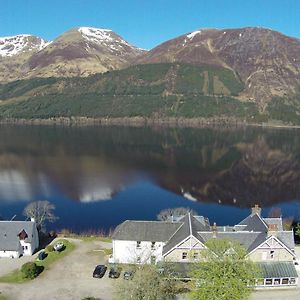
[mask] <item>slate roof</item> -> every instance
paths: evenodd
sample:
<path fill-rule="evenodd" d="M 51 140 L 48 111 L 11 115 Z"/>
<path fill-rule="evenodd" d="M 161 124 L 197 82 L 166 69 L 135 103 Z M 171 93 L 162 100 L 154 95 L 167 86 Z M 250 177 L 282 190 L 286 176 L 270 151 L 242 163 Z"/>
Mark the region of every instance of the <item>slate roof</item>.
<path fill-rule="evenodd" d="M 118 240 L 151 241 L 160 241 L 165 243 L 162 254 L 165 255 L 177 245 L 190 236 L 193 236 L 204 244 L 208 240 L 213 238 L 213 233 L 209 224 L 208 220 L 200 216 L 194 216 L 189 213 L 184 216 L 179 218 L 177 222 L 147 221 L 126 221 L 117 227 L 113 235 L 113 239 Z M 278 230 L 276 235 L 278 239 L 286 245 L 290 250 L 294 250 L 294 239 L 293 232 L 280 230 L 282 226 L 281 218 L 267 218 L 263 219 L 256 213 L 248 216 L 238 224 L 234 226 L 218 226 L 216 238 L 224 238 L 236 240 L 245 247 L 248 253 L 249 253 L 261 244 L 268 239 L 268 224 L 277 224 Z"/>
<path fill-rule="evenodd" d="M 294 265 L 293 262 L 259 262 L 258 265 L 261 269 L 263 278 L 276 278 L 293 277 L 295 278 L 299 276 L 298 275 Z"/>
<path fill-rule="evenodd" d="M 115 240 L 143 241 L 147 241 L 166 242 L 182 224 L 181 222 L 174 222 L 152 221 L 133 221 L 127 220 L 118 226 L 115 230 L 112 238 Z"/>
<path fill-rule="evenodd" d="M 245 247 L 245 248 L 249 253 L 251 251 L 259 245 L 266 239 L 266 235 L 265 233 L 255 232 L 217 232 L 217 233 L 216 237 L 222 239 L 229 239 L 234 240 L 238 242 Z M 203 232 L 199 233 L 205 242 L 210 239 L 213 238 L 213 232 Z"/>
<path fill-rule="evenodd" d="M 24 229 L 28 236 L 24 241 L 31 244 L 33 232 L 35 227 L 35 223 L 30 221 L 0 221 L 0 250 L 3 251 L 15 251 L 19 250 L 20 244 L 18 234 Z"/>
<path fill-rule="evenodd" d="M 282 231 L 283 230 L 282 219 L 283 218 L 263 218 L 263 220 L 267 225 L 276 224 L 279 231 Z"/>
<path fill-rule="evenodd" d="M 163 249 L 163 255 L 164 255 L 173 248 L 179 243 L 189 236 L 193 236 L 199 240 L 200 242 L 204 243 L 204 241 L 202 237 L 198 234 L 201 231 L 205 231 L 210 230 L 210 226 L 206 223 L 204 223 L 189 213 L 188 213 L 181 219 L 182 225 L 178 229 L 167 242 Z"/>
<path fill-rule="evenodd" d="M 238 225 L 246 225 L 243 230 L 244 231 L 263 232 L 267 232 L 268 228 L 267 224 L 265 223 L 261 217 L 257 214 L 251 214 L 239 223 Z"/>
<path fill-rule="evenodd" d="M 294 237 L 293 231 L 278 231 L 277 236 L 278 239 L 282 242 L 289 248 L 292 250 L 294 250 L 295 246 Z"/>

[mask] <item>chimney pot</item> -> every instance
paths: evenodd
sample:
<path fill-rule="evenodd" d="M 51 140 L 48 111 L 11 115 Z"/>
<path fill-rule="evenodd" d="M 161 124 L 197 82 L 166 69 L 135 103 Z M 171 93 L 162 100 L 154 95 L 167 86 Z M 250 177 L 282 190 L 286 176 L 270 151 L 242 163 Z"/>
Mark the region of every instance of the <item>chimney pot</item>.
<path fill-rule="evenodd" d="M 255 204 L 255 206 L 251 208 L 252 212 L 252 214 L 250 215 L 258 214 L 260 217 L 261 213 L 261 209 L 258 204 Z"/>

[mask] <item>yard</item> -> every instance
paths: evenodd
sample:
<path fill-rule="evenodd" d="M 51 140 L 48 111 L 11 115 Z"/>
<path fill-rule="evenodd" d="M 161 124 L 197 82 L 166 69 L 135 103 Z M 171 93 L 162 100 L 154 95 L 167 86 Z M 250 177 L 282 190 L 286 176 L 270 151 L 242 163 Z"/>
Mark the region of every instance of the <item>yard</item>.
<path fill-rule="evenodd" d="M 67 239 L 75 245 L 75 249 L 62 259 L 45 265 L 47 271 L 43 273 L 34 280 L 21 283 L 0 283 L 0 291 L 4 295 L 6 300 L 18 300 L 63 299 L 83 299 L 86 297 L 91 297 L 100 298 L 104 300 L 112 299 L 112 284 L 114 280 L 108 278 L 108 271 L 102 279 L 96 279 L 92 277 L 94 267 L 99 264 L 105 264 L 107 261 L 107 257 L 102 249 L 109 249 L 112 244 L 99 241 L 83 241 L 79 239 Z"/>
<path fill-rule="evenodd" d="M 75 245 L 67 240 L 63 239 L 65 240 L 56 240 L 55 243 L 58 242 L 63 242 L 65 248 L 63 251 L 59 252 L 55 251 L 51 252 L 48 253 L 46 258 L 45 259 L 40 261 L 41 260 L 36 259 L 35 263 L 40 267 L 41 267 L 41 272 L 40 276 L 51 267 L 52 264 L 58 260 L 61 259 L 75 249 Z M 10 273 L 1 277 L 0 278 L 0 282 L 15 283 L 22 283 L 30 280 L 23 277 L 21 272 L 19 268 Z"/>

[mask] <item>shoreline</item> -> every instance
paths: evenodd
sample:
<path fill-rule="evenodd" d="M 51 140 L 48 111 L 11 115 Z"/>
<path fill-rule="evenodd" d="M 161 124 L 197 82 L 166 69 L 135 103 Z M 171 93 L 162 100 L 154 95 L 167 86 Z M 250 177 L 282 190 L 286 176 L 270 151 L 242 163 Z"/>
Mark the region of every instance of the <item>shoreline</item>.
<path fill-rule="evenodd" d="M 36 119 L 26 119 L 22 118 L 18 119 L 0 119 L 0 125 L 36 125 L 77 127 L 92 126 L 118 126 L 141 127 L 168 127 L 172 128 L 176 127 L 183 128 L 213 128 L 226 127 L 230 128 L 235 127 L 239 128 L 244 127 L 253 127 L 285 129 L 299 129 L 300 125 L 288 125 L 272 123 L 251 123 L 234 118 L 217 117 L 213 118 L 166 118 L 158 119 L 142 117 L 133 117 L 111 118 L 100 118 L 78 117 L 58 117 L 60 118 Z"/>

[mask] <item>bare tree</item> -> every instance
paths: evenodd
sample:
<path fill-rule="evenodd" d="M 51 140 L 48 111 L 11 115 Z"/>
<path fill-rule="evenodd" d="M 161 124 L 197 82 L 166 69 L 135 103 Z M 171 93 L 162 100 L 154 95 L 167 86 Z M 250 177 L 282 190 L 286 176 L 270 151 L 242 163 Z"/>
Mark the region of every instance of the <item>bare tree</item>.
<path fill-rule="evenodd" d="M 46 222 L 54 222 L 59 218 L 54 215 L 53 211 L 56 207 L 48 201 L 35 201 L 37 202 L 32 202 L 27 205 L 24 210 L 23 213 L 26 217 L 32 218 L 34 219 L 36 223 L 38 228 L 44 228 Z"/>
<path fill-rule="evenodd" d="M 168 208 L 160 211 L 157 217 L 158 220 L 165 221 L 170 220 L 171 216 L 176 217 L 185 215 L 189 212 L 193 215 L 197 215 L 197 212 L 194 210 L 190 208 L 180 207 L 176 207 L 178 208 Z"/>

